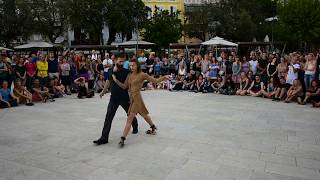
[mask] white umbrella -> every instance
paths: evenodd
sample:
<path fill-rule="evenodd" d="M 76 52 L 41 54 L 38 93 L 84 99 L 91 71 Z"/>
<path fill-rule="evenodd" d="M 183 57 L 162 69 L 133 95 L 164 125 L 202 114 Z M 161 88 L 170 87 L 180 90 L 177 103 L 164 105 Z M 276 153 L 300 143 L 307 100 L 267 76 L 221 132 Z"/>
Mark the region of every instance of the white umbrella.
<path fill-rule="evenodd" d="M 217 57 L 217 48 L 218 46 L 222 46 L 223 48 L 223 46 L 236 47 L 238 46 L 238 44 L 225 40 L 224 39 L 217 36 L 213 38 L 208 41 L 201 43 L 203 45 L 210 45 L 215 47 L 216 51 L 216 59 Z"/>
<path fill-rule="evenodd" d="M 140 40 L 136 41 L 138 40 L 130 40 L 122 43 L 116 44 L 119 46 L 127 46 L 142 45 L 154 45 L 156 44 L 149 42 Z"/>
<path fill-rule="evenodd" d="M 213 38 L 208 41 L 201 43 L 203 45 L 221 46 L 226 46 L 237 47 L 238 45 L 238 44 L 225 40 L 224 39 L 217 36 Z"/>
<path fill-rule="evenodd" d="M 156 44 L 154 43 L 148 42 L 146 41 L 134 39 L 131 39 L 131 40 L 121 43 L 117 44 L 117 46 L 124 47 L 131 47 L 135 46 L 136 50 L 136 55 L 137 53 L 140 45 L 141 46 L 151 46 Z"/>
<path fill-rule="evenodd" d="M 0 47 L 0 51 L 4 50 L 5 51 L 12 51 L 14 50 L 3 47 Z"/>
<path fill-rule="evenodd" d="M 23 49 L 38 48 L 50 48 L 54 47 L 54 45 L 50 43 L 46 42 L 38 41 L 40 42 L 30 42 L 26 44 L 14 47 L 16 49 Z"/>

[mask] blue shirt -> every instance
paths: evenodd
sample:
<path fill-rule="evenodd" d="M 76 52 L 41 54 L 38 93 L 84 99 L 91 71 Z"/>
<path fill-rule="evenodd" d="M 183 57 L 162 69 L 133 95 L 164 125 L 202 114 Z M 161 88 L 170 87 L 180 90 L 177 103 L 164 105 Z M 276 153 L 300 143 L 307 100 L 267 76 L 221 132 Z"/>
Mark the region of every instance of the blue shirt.
<path fill-rule="evenodd" d="M 37 56 L 33 56 L 35 57 L 32 57 L 32 63 L 35 64 L 36 64 L 39 59 Z"/>
<path fill-rule="evenodd" d="M 154 67 L 154 69 L 156 72 L 160 72 L 161 70 L 161 68 L 160 64 L 156 64 Z"/>
<path fill-rule="evenodd" d="M 123 68 L 129 70 L 129 64 L 130 64 L 128 60 L 126 60 L 125 62 L 124 60 Z"/>
<path fill-rule="evenodd" d="M 8 102 L 10 100 L 10 96 L 11 90 L 9 87 L 5 93 L 3 89 L 0 89 L 0 93 L 2 97 L 2 99 Z"/>

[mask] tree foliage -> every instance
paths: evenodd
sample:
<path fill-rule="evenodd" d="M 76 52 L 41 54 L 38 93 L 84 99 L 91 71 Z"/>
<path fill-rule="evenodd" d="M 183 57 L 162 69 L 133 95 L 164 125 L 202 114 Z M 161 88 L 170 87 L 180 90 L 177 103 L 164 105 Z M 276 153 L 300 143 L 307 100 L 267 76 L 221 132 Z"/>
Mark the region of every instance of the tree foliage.
<path fill-rule="evenodd" d="M 265 19 L 274 16 L 275 7 L 275 3 L 270 0 L 253 0 L 249 1 L 245 0 L 222 0 L 217 3 L 205 4 L 205 5 L 192 8 L 191 11 L 187 11 L 186 14 L 188 24 L 184 28 L 187 35 L 191 37 L 196 37 L 205 40 L 207 39 L 206 34 L 212 37 L 216 35 L 229 39 L 236 41 L 251 41 L 255 37 L 262 38 L 266 35 L 269 25 L 265 23 Z"/>
<path fill-rule="evenodd" d="M 152 42 L 157 44 L 157 46 L 155 50 L 159 52 L 162 48 L 168 48 L 169 44 L 169 43 L 173 43 L 178 42 L 178 41 L 182 36 L 182 26 L 181 21 L 179 18 L 179 12 L 173 13 L 169 13 L 169 11 L 167 10 L 161 11 L 156 9 L 156 10 L 151 18 L 144 25 L 144 30 L 143 34 L 144 40 Z"/>
<path fill-rule="evenodd" d="M 317 42 L 320 37 L 320 0 L 288 0 L 287 3 L 279 3 L 278 9 L 279 13 L 280 25 L 282 30 L 282 34 L 290 34 L 289 40 L 293 41 L 297 41 L 311 43 Z"/>
<path fill-rule="evenodd" d="M 107 11 L 108 5 L 108 1 L 102 0 L 66 0 L 68 5 L 68 14 L 69 20 L 68 22 L 75 31 L 75 36 L 77 36 L 77 39 L 83 40 L 87 40 L 89 39 L 93 42 L 97 43 L 101 43 L 102 31 L 106 19 L 104 16 Z"/>
<path fill-rule="evenodd" d="M 67 1 L 55 0 L 29 0 L 25 0 L 25 3 L 30 3 L 26 5 L 31 8 L 30 9 L 31 15 L 33 18 L 33 22 L 32 23 L 33 27 L 33 31 L 40 34 L 51 41 L 53 44 L 58 37 L 63 35 L 68 26 L 68 18 L 67 14 L 68 10 L 68 6 Z"/>
<path fill-rule="evenodd" d="M 147 9 L 141 0 L 4 0 L 0 2 L 0 25 L 1 29 L 0 34 L 0 43 L 8 44 L 20 37 L 27 40 L 30 35 L 34 34 L 40 34 L 48 40 L 54 43 L 57 38 L 65 33 L 68 28 L 74 29 L 76 38 L 89 43 L 102 44 L 102 30 L 106 24 L 109 28 L 109 44 L 113 41 L 116 33 L 122 33 L 124 38 L 125 37 L 131 38 L 131 33 L 135 28 L 135 19 L 138 19 L 138 22 L 143 23 L 147 18 Z"/>
<path fill-rule="evenodd" d="M 19 38 L 25 39 L 32 34 L 32 30 L 30 26 L 32 19 L 32 15 L 30 14 L 30 10 L 23 0 L 2 0 L 4 1 L 0 1 L 0 44 L 2 44 L 8 46 L 11 41 L 16 40 Z"/>
<path fill-rule="evenodd" d="M 122 37 L 126 36 L 128 40 L 131 39 L 131 35 L 132 31 L 136 28 L 136 20 L 138 23 L 138 28 L 141 29 L 142 27 L 141 25 L 147 20 L 147 16 L 148 10 L 147 8 L 141 0 L 113 0 L 109 2 L 108 11 L 106 14 L 106 19 L 107 17 L 106 23 L 109 27 L 109 37 L 108 44 L 115 40 L 114 39 L 116 33 L 122 33 Z"/>

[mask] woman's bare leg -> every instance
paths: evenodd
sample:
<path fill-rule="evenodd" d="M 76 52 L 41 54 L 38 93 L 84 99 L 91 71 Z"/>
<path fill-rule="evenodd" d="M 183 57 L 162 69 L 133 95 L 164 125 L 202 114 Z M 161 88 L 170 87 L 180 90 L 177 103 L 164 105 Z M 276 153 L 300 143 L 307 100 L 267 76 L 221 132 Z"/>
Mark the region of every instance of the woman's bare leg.
<path fill-rule="evenodd" d="M 293 95 L 289 95 L 286 100 L 286 102 L 290 102 L 294 97 Z"/>
<path fill-rule="evenodd" d="M 275 98 L 276 98 L 280 97 L 281 89 L 279 88 L 277 88 L 275 92 L 274 90 L 274 94 Z"/>
<path fill-rule="evenodd" d="M 151 126 L 155 125 L 154 124 L 153 121 L 152 121 L 150 116 L 149 115 L 148 113 L 147 115 L 143 115 L 143 117 L 147 123 Z"/>
<path fill-rule="evenodd" d="M 307 92 L 306 95 L 305 99 L 303 101 L 304 105 L 306 103 L 311 96 L 309 92 Z"/>
<path fill-rule="evenodd" d="M 280 94 L 278 98 L 282 99 L 286 93 L 286 89 L 284 88 L 282 88 L 280 92 Z"/>
<path fill-rule="evenodd" d="M 145 120 L 150 126 L 150 130 L 148 130 L 147 129 L 146 134 L 155 135 L 156 135 L 156 132 L 157 128 L 152 121 L 150 116 L 148 115 L 150 114 L 145 114 L 147 115 L 143 115 L 143 117 Z"/>
<path fill-rule="evenodd" d="M 241 96 L 245 96 L 247 93 L 247 91 L 246 90 L 242 90 L 240 93 Z"/>
<path fill-rule="evenodd" d="M 127 120 L 123 133 L 123 137 L 127 137 L 128 134 L 131 128 L 133 119 L 134 119 L 135 115 L 135 113 L 129 113 L 128 118 L 127 116 Z"/>
<path fill-rule="evenodd" d="M 269 98 L 270 96 L 270 94 L 264 90 L 261 90 L 260 93 Z"/>
<path fill-rule="evenodd" d="M 252 96 L 255 96 L 257 94 L 255 93 L 252 91 L 251 91 L 248 93 Z"/>

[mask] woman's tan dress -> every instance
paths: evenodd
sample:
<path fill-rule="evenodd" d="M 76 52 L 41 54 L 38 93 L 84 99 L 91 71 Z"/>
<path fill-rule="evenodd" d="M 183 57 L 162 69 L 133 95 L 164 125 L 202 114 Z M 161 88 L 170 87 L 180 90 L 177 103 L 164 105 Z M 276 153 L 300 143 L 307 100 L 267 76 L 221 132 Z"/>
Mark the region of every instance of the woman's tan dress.
<path fill-rule="evenodd" d="M 138 114 L 138 113 L 143 116 L 149 114 L 149 113 L 145 105 L 141 95 L 140 91 L 143 86 L 145 80 L 155 83 L 157 83 L 161 82 L 165 80 L 165 77 L 163 77 L 156 79 L 142 72 L 139 73 L 133 76 L 131 72 L 128 76 L 127 75 L 126 82 L 122 83 L 116 79 L 114 79 L 114 82 L 118 84 L 121 88 L 126 89 L 128 89 L 128 91 L 130 99 L 130 106 L 128 112 L 129 113 L 133 113 Z"/>

